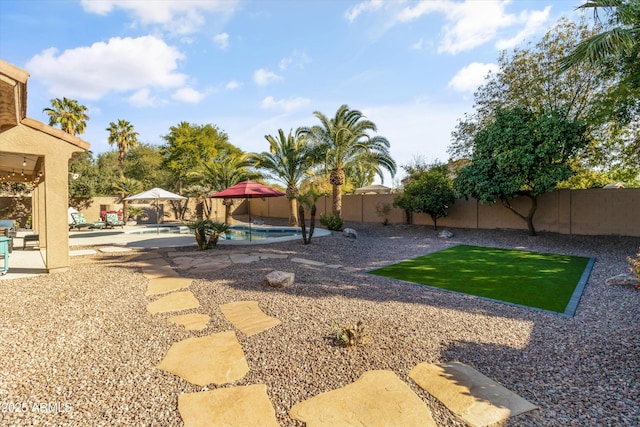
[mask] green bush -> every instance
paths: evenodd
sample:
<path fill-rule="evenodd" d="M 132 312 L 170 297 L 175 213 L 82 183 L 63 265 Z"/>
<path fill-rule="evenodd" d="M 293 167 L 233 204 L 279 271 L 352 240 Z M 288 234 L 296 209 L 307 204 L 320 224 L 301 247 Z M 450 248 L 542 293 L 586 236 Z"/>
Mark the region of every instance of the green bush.
<path fill-rule="evenodd" d="M 200 250 L 204 250 L 211 249 L 216 246 L 220 235 L 224 233 L 230 229 L 230 226 L 226 224 L 214 222 L 208 219 L 203 220 L 198 220 L 187 224 L 188 228 L 194 231 L 195 236 L 199 251 Z"/>
<path fill-rule="evenodd" d="M 344 222 L 342 218 L 336 215 L 332 214 L 322 214 L 319 222 L 330 230 L 337 231 L 343 231 Z"/>

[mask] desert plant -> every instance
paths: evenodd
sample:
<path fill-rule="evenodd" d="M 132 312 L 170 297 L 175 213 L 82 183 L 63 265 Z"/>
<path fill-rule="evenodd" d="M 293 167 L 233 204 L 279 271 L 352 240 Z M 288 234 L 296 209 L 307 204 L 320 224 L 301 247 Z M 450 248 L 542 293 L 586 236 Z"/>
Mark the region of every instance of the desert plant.
<path fill-rule="evenodd" d="M 199 251 L 200 250 L 204 250 L 211 249 L 216 246 L 220 235 L 231 229 L 229 225 L 215 222 L 206 218 L 205 220 L 197 220 L 186 225 L 194 232 Z"/>
<path fill-rule="evenodd" d="M 369 342 L 369 338 L 364 326 L 364 324 L 361 320 L 357 322 L 356 326 L 340 326 L 334 323 L 334 343 L 341 346 L 346 347 L 356 346 L 368 343 Z"/>
<path fill-rule="evenodd" d="M 143 216 L 145 212 L 143 208 L 139 207 L 140 206 L 129 205 L 128 208 L 128 218 L 126 219 L 136 219 L 139 217 Z"/>
<path fill-rule="evenodd" d="M 640 250 L 634 257 L 630 256 L 626 258 L 630 265 L 631 263 L 631 267 L 628 268 L 631 273 L 635 278 L 637 282 L 635 286 L 635 288 L 640 290 Z"/>
<path fill-rule="evenodd" d="M 321 224 L 328 228 L 329 230 L 336 231 L 342 231 L 344 225 L 344 221 L 340 216 L 333 214 L 322 214 L 320 220 Z"/>

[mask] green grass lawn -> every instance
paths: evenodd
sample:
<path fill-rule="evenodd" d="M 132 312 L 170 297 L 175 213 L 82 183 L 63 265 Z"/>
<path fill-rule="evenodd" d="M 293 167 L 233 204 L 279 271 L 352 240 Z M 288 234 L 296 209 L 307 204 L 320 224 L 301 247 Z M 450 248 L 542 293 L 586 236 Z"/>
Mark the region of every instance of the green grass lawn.
<path fill-rule="evenodd" d="M 563 313 L 590 259 L 583 257 L 539 253 L 526 251 L 501 249 L 464 245 L 460 245 L 371 271 L 372 274 L 459 292 L 556 312 Z"/>

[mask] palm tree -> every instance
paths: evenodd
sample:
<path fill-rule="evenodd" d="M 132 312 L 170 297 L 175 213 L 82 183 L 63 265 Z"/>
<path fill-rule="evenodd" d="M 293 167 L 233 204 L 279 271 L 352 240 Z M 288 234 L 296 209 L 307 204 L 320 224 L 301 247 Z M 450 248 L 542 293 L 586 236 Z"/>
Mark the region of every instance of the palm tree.
<path fill-rule="evenodd" d="M 218 157 L 211 159 L 204 164 L 204 175 L 202 179 L 203 184 L 214 192 L 218 192 L 238 183 L 250 179 L 256 179 L 260 177 L 260 174 L 251 169 L 253 163 L 247 153 L 237 154 L 238 153 L 231 154 L 224 151 Z M 225 199 L 223 202 L 225 206 L 225 223 L 229 224 L 231 219 L 230 210 L 233 201 Z"/>
<path fill-rule="evenodd" d="M 43 112 L 49 116 L 49 125 L 54 126 L 59 125 L 62 131 L 75 136 L 84 133 L 86 128 L 86 123 L 90 118 L 86 113 L 87 107 L 79 104 L 78 101 L 63 97 L 63 99 L 57 98 L 50 100 L 52 108 L 44 108 Z"/>
<path fill-rule="evenodd" d="M 345 104 L 338 109 L 334 118 L 329 119 L 323 114 L 317 111 L 313 114 L 320 120 L 321 124 L 311 127 L 305 127 L 298 130 L 299 135 L 308 137 L 315 142 L 314 152 L 317 161 L 323 163 L 328 172 L 333 194 L 333 215 L 341 216 L 342 188 L 346 180 L 345 171 L 354 165 L 363 162 L 380 166 L 377 170 L 379 176 L 383 179 L 381 172 L 384 168 L 394 176 L 396 171 L 396 162 L 390 157 L 388 140 L 381 136 L 372 136 L 368 133 L 377 131 L 376 125 L 357 110 L 352 110 Z"/>
<path fill-rule="evenodd" d="M 290 205 L 289 220 L 288 225 L 293 226 L 298 225 L 297 204 L 297 198 L 299 190 L 299 184 L 304 177 L 310 173 L 310 168 L 312 164 L 311 151 L 306 139 L 299 136 L 297 131 L 295 136 L 290 132 L 286 137 L 282 129 L 279 129 L 277 138 L 271 135 L 265 135 L 265 139 L 270 143 L 269 151 L 251 155 L 250 160 L 254 162 L 254 167 L 265 170 L 275 179 L 281 182 L 286 188 L 286 193 Z"/>
<path fill-rule="evenodd" d="M 634 55 L 636 64 L 640 59 L 637 55 L 640 44 L 640 3 L 636 0 L 589 0 L 577 9 L 593 9 L 596 22 L 600 22 L 597 9 L 605 9 L 609 14 L 609 29 L 582 41 L 576 46 L 571 54 L 564 58 L 561 64 L 561 69 L 565 70 L 584 62 L 591 63 L 597 63 L 603 60 L 612 57 Z"/>
<path fill-rule="evenodd" d="M 135 132 L 132 124 L 125 120 L 119 119 L 117 123 L 111 122 L 106 130 L 109 132 L 108 143 L 111 145 L 116 144 L 118 149 L 118 159 L 120 167 L 120 174 L 121 178 L 124 178 L 124 163 L 125 155 L 128 150 L 137 146 L 138 142 L 137 137 L 139 132 Z"/>

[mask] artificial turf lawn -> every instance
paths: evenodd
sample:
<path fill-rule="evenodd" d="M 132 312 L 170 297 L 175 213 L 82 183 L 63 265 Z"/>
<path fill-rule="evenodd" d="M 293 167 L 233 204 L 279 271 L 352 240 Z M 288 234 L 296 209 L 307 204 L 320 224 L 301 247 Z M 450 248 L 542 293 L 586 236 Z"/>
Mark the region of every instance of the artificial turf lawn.
<path fill-rule="evenodd" d="M 371 271 L 372 274 L 493 299 L 556 312 L 563 313 L 589 261 L 589 258 L 531 252 L 463 245 L 453 247 Z"/>

